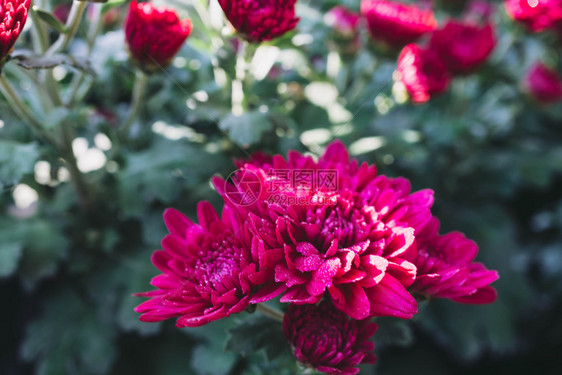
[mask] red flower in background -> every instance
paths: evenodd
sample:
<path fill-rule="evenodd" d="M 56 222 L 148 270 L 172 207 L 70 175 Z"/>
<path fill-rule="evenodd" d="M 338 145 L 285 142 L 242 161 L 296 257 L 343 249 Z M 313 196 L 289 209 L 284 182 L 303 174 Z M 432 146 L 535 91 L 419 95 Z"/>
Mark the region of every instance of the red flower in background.
<path fill-rule="evenodd" d="M 353 375 L 359 373 L 358 365 L 362 363 L 374 363 L 377 357 L 372 353 L 375 344 L 368 339 L 376 332 L 377 325 L 366 320 L 353 320 L 338 310 L 328 301 L 324 301 L 317 305 L 297 305 L 291 304 L 283 321 L 283 330 L 284 334 L 292 346 L 296 359 L 305 365 L 327 374 L 340 375 Z"/>
<path fill-rule="evenodd" d="M 346 37 L 351 38 L 355 37 L 357 35 L 360 16 L 356 13 L 343 6 L 339 5 L 331 9 L 325 16 L 326 23 L 331 27 L 339 34 Z"/>
<path fill-rule="evenodd" d="M 361 14 L 366 17 L 370 34 L 374 39 L 383 41 L 392 46 L 397 47 L 402 47 L 409 43 L 414 42 L 424 34 L 433 30 L 437 27 L 437 23 L 431 10 L 422 10 L 414 6 L 401 3 L 384 0 L 363 0 L 361 3 Z"/>
<path fill-rule="evenodd" d="M 426 102 L 433 96 L 441 93 L 447 89 L 451 79 L 446 66 L 438 53 L 431 49 L 423 49 L 415 44 L 408 44 L 401 52 L 398 59 L 397 69 L 398 77 L 404 85 L 411 96 L 413 101 L 417 103 L 422 103 Z"/>
<path fill-rule="evenodd" d="M 491 24 L 487 24 L 482 26 L 450 20 L 441 28 L 433 32 L 431 39 L 429 48 L 435 50 L 441 57 L 450 72 L 454 74 L 464 74 L 468 73 L 476 68 L 488 58 L 495 46 L 496 42 L 493 29 Z"/>
<path fill-rule="evenodd" d="M 508 15 L 516 21 L 523 23 L 531 32 L 539 32 L 552 27 L 556 22 L 562 20 L 562 0 L 505 0 L 504 4 Z"/>
<path fill-rule="evenodd" d="M 31 0 L 0 0 L 0 68 L 5 57 L 9 55 L 26 22 Z"/>
<path fill-rule="evenodd" d="M 467 239 L 461 232 L 452 232 L 445 235 L 438 235 L 439 221 L 433 217 L 432 220 L 416 238 L 418 250 L 417 260 L 414 262 L 418 271 L 415 281 L 411 288 L 412 291 L 430 297 L 449 298 L 457 302 L 465 303 L 482 304 L 494 302 L 497 296 L 495 289 L 488 285 L 499 278 L 497 271 L 489 270 L 482 264 L 473 261 L 477 254 L 478 250 L 476 243 Z"/>
<path fill-rule="evenodd" d="M 155 322 L 178 316 L 177 327 L 193 327 L 200 326 L 244 310 L 249 305 L 250 285 L 248 278 L 254 267 L 250 265 L 250 250 L 244 241 L 243 224 L 229 207 L 225 206 L 221 219 L 208 202 L 201 202 L 198 207 L 199 226 L 177 211 L 172 209 L 165 210 L 164 219 L 170 233 L 162 240 L 162 249 L 153 253 L 152 262 L 163 273 L 153 278 L 152 283 L 158 290 L 137 294 L 151 299 L 138 306 L 135 311 L 142 314 L 140 320 L 148 322 Z"/>
<path fill-rule="evenodd" d="M 162 7 L 158 8 L 149 3 L 138 3 L 134 0 L 130 6 L 128 15 L 125 24 L 126 41 L 132 56 L 140 65 L 144 69 L 148 71 L 152 71 L 162 66 L 167 66 L 180 49 L 192 30 L 192 22 L 188 19 L 181 21 L 174 10 Z"/>
<path fill-rule="evenodd" d="M 524 79 L 523 84 L 526 90 L 538 101 L 544 103 L 552 103 L 562 100 L 562 77 L 554 70 L 550 69 L 540 62 L 532 66 L 530 70 L 527 73 Z"/>
<path fill-rule="evenodd" d="M 219 0 L 219 3 L 228 19 L 232 25 L 243 37 L 249 41 L 258 43 L 276 38 L 295 28 L 299 20 L 295 15 L 295 4 L 297 0 Z"/>

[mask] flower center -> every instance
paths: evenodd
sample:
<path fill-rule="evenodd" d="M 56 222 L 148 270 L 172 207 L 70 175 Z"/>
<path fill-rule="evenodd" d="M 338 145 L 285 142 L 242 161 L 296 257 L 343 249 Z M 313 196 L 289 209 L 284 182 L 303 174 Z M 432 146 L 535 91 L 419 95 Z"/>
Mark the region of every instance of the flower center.
<path fill-rule="evenodd" d="M 202 286 L 212 287 L 219 292 L 225 292 L 236 287 L 238 274 L 240 273 L 240 262 L 242 251 L 238 245 L 226 236 L 220 236 L 214 241 L 204 245 L 206 252 L 197 261 L 193 273 L 195 280 Z"/>

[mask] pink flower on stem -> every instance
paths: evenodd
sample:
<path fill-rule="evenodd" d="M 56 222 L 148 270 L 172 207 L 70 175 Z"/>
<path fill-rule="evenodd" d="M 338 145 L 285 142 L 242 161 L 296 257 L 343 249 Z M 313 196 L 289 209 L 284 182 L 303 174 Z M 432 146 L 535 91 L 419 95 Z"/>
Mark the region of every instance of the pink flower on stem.
<path fill-rule="evenodd" d="M 523 84 L 526 90 L 538 101 L 542 103 L 554 103 L 562 100 L 562 78 L 558 72 L 547 67 L 542 63 L 539 62 L 532 66 L 531 68 L 527 73 L 524 79 Z"/>
<path fill-rule="evenodd" d="M 269 285 L 266 291 L 285 292 L 280 301 L 303 304 L 319 302 L 327 290 L 336 307 L 355 319 L 387 315 L 410 319 L 417 311 L 416 302 L 406 290 L 414 281 L 416 271 L 411 261 L 415 260 L 414 232 L 421 230 L 431 217 L 429 209 L 433 201 L 432 191 L 426 190 L 410 195 L 410 185 L 406 179 L 390 179 L 384 176 L 377 176 L 376 168 L 365 163 L 361 165 L 350 159 L 344 145 L 335 141 L 317 161 L 293 151 L 286 160 L 279 155 L 269 158 L 260 155 L 246 162 L 238 162 L 240 174 L 251 171 L 255 178 L 249 183 L 236 182 L 232 185 L 216 178 L 215 185 L 228 204 L 237 206 L 237 210 L 247 211 L 253 234 L 262 240 L 260 250 L 253 259 L 266 258 L 267 272 L 263 272 L 261 264 L 257 269 L 263 277 L 260 281 Z M 316 176 L 329 171 L 332 175 L 331 186 L 316 184 L 314 188 L 305 189 L 303 184 L 294 184 L 294 175 L 306 170 Z M 242 206 L 230 199 L 230 193 L 249 190 L 255 198 L 255 203 Z M 262 302 L 272 297 L 272 294 L 260 291 L 253 297 L 252 302 Z M 274 186 L 277 190 L 259 189 L 255 187 Z M 269 272 L 273 264 L 275 272 Z"/>
<path fill-rule="evenodd" d="M 165 210 L 164 219 L 170 233 L 162 240 L 162 249 L 153 253 L 152 262 L 163 273 L 153 278 L 151 283 L 159 289 L 137 295 L 151 298 L 140 305 L 134 311 L 141 313 L 140 320 L 147 322 L 154 322 L 177 317 L 177 327 L 197 327 L 242 311 L 249 305 L 251 287 L 248 278 L 254 268 L 250 261 L 249 241 L 245 242 L 244 226 L 237 215 L 226 205 L 221 219 L 208 202 L 201 202 L 198 207 L 198 216 L 200 224 L 196 224 L 174 209 Z"/>
<path fill-rule="evenodd" d="M 431 10 L 422 10 L 412 5 L 407 5 L 400 2 L 384 0 L 362 0 L 361 5 L 361 13 L 367 20 L 369 31 L 372 37 L 377 40 L 385 42 L 391 46 L 400 48 L 419 39 L 423 35 L 432 31 L 437 27 L 437 23 Z"/>
<path fill-rule="evenodd" d="M 562 20 L 562 0 L 505 0 L 504 3 L 508 15 L 514 20 L 523 24 L 532 32 L 539 32 L 552 27 L 555 22 Z"/>
<path fill-rule="evenodd" d="M 376 357 L 372 352 L 374 348 L 374 343 L 368 339 L 376 332 L 377 325 L 366 320 L 353 320 L 338 310 L 328 301 L 324 300 L 319 305 L 300 305 L 290 304 L 288 312 L 283 319 L 283 330 L 284 334 L 292 346 L 294 354 L 297 360 L 306 366 L 311 367 L 326 374 L 339 375 L 353 375 L 359 373 L 358 365 L 362 363 L 375 363 Z"/>
<path fill-rule="evenodd" d="M 339 35 L 344 36 L 349 38 L 353 38 L 357 35 L 360 16 L 356 13 L 343 6 L 339 5 L 331 9 L 325 16 L 325 20 L 328 26 L 332 27 Z"/>
<path fill-rule="evenodd" d="M 3 60 L 9 55 L 26 22 L 31 0 L 0 0 L 0 68 L 1 70 Z"/>
<path fill-rule="evenodd" d="M 445 235 L 438 235 L 439 221 L 434 217 L 416 239 L 418 250 L 417 260 L 414 262 L 418 271 L 415 281 L 411 287 L 411 291 L 430 297 L 447 298 L 460 303 L 484 304 L 494 302 L 497 296 L 495 289 L 489 285 L 499 278 L 497 271 L 489 270 L 482 264 L 473 261 L 478 251 L 478 246 L 459 232 L 452 232 Z"/>
<path fill-rule="evenodd" d="M 295 15 L 295 4 L 297 0 L 219 0 L 219 3 L 223 10 L 227 18 L 235 29 L 239 33 L 248 41 L 257 43 L 270 40 L 279 37 L 295 28 L 299 20 Z"/>
<path fill-rule="evenodd" d="M 150 3 L 138 3 L 134 1 L 131 3 L 124 27 L 125 29 L 126 41 L 133 59 L 145 70 L 149 72 L 168 65 L 180 49 L 192 30 L 192 22 L 188 19 L 181 21 L 174 10 L 163 7 L 157 8 Z"/>
<path fill-rule="evenodd" d="M 465 74 L 471 72 L 481 64 L 488 58 L 495 46 L 496 42 L 494 35 L 494 31 L 491 23 L 481 26 L 476 24 L 466 23 L 450 20 L 441 28 L 433 32 L 430 42 L 430 48 L 436 51 L 441 57 L 450 72 L 454 74 Z"/>

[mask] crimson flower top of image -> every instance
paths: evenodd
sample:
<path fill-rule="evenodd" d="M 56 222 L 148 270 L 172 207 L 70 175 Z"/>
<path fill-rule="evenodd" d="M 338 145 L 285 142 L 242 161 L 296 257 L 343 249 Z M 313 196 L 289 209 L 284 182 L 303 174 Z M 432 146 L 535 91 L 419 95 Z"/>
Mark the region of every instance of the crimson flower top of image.
<path fill-rule="evenodd" d="M 452 232 L 445 235 L 438 235 L 439 222 L 436 218 L 432 219 L 416 239 L 418 250 L 418 256 L 415 263 L 418 273 L 415 281 L 411 287 L 411 291 L 430 297 L 448 298 L 460 303 L 483 304 L 494 302 L 497 296 L 495 289 L 489 285 L 499 278 L 497 271 L 487 269 L 482 263 L 474 262 L 479 247 L 460 232 Z"/>
<path fill-rule="evenodd" d="M 398 59 L 397 68 L 398 77 L 410 94 L 413 102 L 418 103 L 422 103 L 426 102 L 432 97 L 445 91 L 450 83 L 451 79 L 446 66 L 441 57 L 436 51 L 430 48 L 424 49 L 415 44 L 408 44 L 401 52 Z"/>
<path fill-rule="evenodd" d="M 248 41 L 257 43 L 274 39 L 295 28 L 299 20 L 295 15 L 295 5 L 297 0 L 219 0 L 219 3 L 223 10 L 227 18 L 235 29 L 239 33 Z"/>
<path fill-rule="evenodd" d="M 338 310 L 328 301 L 324 300 L 317 305 L 299 305 L 291 304 L 283 320 L 283 331 L 285 336 L 291 344 L 296 359 L 307 367 L 311 367 L 326 374 L 339 375 L 353 375 L 359 373 L 358 365 L 362 363 L 374 363 L 377 357 L 372 353 L 375 344 L 368 339 L 376 332 L 377 325 L 366 320 L 353 320 Z"/>
<path fill-rule="evenodd" d="M 0 69 L 2 64 L 2 60 L 10 53 L 25 24 L 26 21 L 31 0 L 0 0 Z"/>
<path fill-rule="evenodd" d="M 131 3 L 124 27 L 125 29 L 126 41 L 133 59 L 144 69 L 148 71 L 153 71 L 161 67 L 167 66 L 182 46 L 192 30 L 192 22 L 188 19 L 180 20 L 175 10 L 162 7 L 157 8 L 150 3 L 140 3 L 133 1 Z"/>
<path fill-rule="evenodd" d="M 351 38 L 356 36 L 358 31 L 358 26 L 360 18 L 360 15 L 341 5 L 339 5 L 332 8 L 325 16 L 325 20 L 328 26 L 329 26 L 340 35 L 345 36 Z"/>
<path fill-rule="evenodd" d="M 411 194 L 409 181 L 401 178 L 393 179 L 378 175 L 375 166 L 351 160 L 345 147 L 341 142 L 333 142 L 318 161 L 292 150 L 286 159 L 279 155 L 270 157 L 260 154 L 249 160 L 237 162 L 240 176 L 252 175 L 252 179 L 231 184 L 219 179 L 214 180 L 217 189 L 234 209 L 246 212 L 254 235 L 262 240 L 260 249 L 252 258 L 260 260 L 256 275 L 260 275 L 259 281 L 252 276 L 252 282 L 269 286 L 252 297 L 252 303 L 259 303 L 283 292 L 281 301 L 303 304 L 318 303 L 327 291 L 336 307 L 354 319 L 362 319 L 372 316 L 393 316 L 410 319 L 417 311 L 416 300 L 405 290 L 413 283 L 416 271 L 412 262 L 415 258 L 414 234 L 422 229 L 431 217 L 430 208 L 433 202 L 433 191 L 424 190 Z M 242 205 L 230 198 L 236 191 L 245 191 L 256 200 L 252 204 Z M 295 177 L 303 178 L 303 170 L 310 179 L 295 181 Z M 315 185 L 305 189 L 307 182 Z"/>
<path fill-rule="evenodd" d="M 562 77 L 554 70 L 547 67 L 542 63 L 539 62 L 532 66 L 531 68 L 527 73 L 524 79 L 523 84 L 526 90 L 538 101 L 544 103 L 553 103 L 562 100 Z"/>
<path fill-rule="evenodd" d="M 495 46 L 496 42 L 493 29 L 491 23 L 481 26 L 470 23 L 463 23 L 458 21 L 450 20 L 441 28 L 433 32 L 430 42 L 430 48 L 436 51 L 441 57 L 450 72 L 454 74 L 465 74 L 471 72 L 481 64 L 488 58 Z"/>
<path fill-rule="evenodd" d="M 156 251 L 152 257 L 152 262 L 162 273 L 152 279 L 151 283 L 157 290 L 141 293 L 137 295 L 151 298 L 138 306 L 135 311 L 142 314 L 139 320 L 147 322 L 155 322 L 178 316 L 177 327 L 197 327 L 242 311 L 248 306 L 250 295 L 250 284 L 247 277 L 253 270 L 250 259 L 248 242 L 244 243 L 243 223 L 227 205 L 220 218 L 209 202 L 201 202 L 198 206 L 199 225 L 194 223 L 178 211 L 171 209 L 165 210 L 164 219 L 170 233 L 162 241 L 162 250 Z"/>
<path fill-rule="evenodd" d="M 361 3 L 361 13 L 367 20 L 369 32 L 374 39 L 382 41 L 394 47 L 402 47 L 415 41 L 423 35 L 433 30 L 437 27 L 437 23 L 431 10 L 422 10 L 412 5 L 408 5 L 398 2 L 383 0 L 363 0 Z"/>
<path fill-rule="evenodd" d="M 558 21 L 562 20 L 562 0 L 505 0 L 504 2 L 507 13 L 514 20 L 523 24 L 532 32 L 539 32 L 551 27 Z"/>

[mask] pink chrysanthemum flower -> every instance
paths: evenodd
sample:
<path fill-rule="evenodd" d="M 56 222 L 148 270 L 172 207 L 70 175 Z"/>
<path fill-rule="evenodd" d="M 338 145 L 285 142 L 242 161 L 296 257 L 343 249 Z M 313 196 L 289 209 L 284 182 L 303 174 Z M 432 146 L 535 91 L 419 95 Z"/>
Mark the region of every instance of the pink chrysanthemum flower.
<path fill-rule="evenodd" d="M 150 298 L 134 310 L 142 314 L 140 319 L 149 323 L 177 317 L 177 327 L 193 327 L 200 326 L 244 310 L 249 304 L 251 287 L 248 278 L 254 268 L 250 261 L 249 245 L 243 241 L 245 237 L 243 224 L 230 207 L 225 206 L 221 219 L 208 202 L 201 202 L 198 207 L 199 224 L 194 223 L 178 211 L 171 209 L 165 210 L 164 219 L 170 233 L 162 241 L 162 250 L 156 251 L 152 258 L 154 265 L 163 273 L 153 278 L 151 283 L 159 289 L 138 294 Z"/>
<path fill-rule="evenodd" d="M 175 10 L 163 7 L 156 7 L 152 4 L 147 2 L 143 3 L 132 1 L 130 6 L 126 21 L 124 26 L 127 44 L 130 52 L 135 61 L 144 69 L 148 71 L 153 71 L 163 66 L 167 66 L 178 52 L 192 31 L 192 24 L 190 19 L 180 20 Z"/>
<path fill-rule="evenodd" d="M 416 302 L 405 289 L 413 283 L 416 271 L 412 263 L 415 258 L 414 234 L 422 229 L 432 216 L 429 209 L 433 201 L 432 192 L 428 189 L 410 195 L 410 185 L 406 179 L 390 179 L 384 176 L 377 176 L 376 167 L 350 159 L 344 145 L 337 141 L 328 147 L 324 155 L 317 161 L 293 151 L 286 160 L 279 155 L 269 158 L 262 155 L 245 163 L 238 162 L 240 176 L 253 175 L 252 183 L 244 183 L 240 180 L 232 184 L 216 178 L 215 185 L 227 203 L 237 205 L 235 209 L 247 212 L 253 233 L 262 240 L 260 251 L 254 254 L 256 260 L 266 256 L 268 271 L 276 261 L 274 274 L 262 271 L 262 265 L 258 266 L 258 273 L 264 276 L 259 280 L 269 286 L 265 290 L 280 293 L 286 288 L 281 302 L 317 303 L 327 289 L 336 307 L 355 319 L 387 315 L 410 319 L 417 311 Z M 256 202 L 243 206 L 230 199 L 232 192 L 251 190 Z M 309 177 L 318 179 L 315 184 L 311 179 L 295 182 L 294 176 L 307 172 Z M 252 301 L 262 302 L 273 295 L 260 291 Z M 319 183 L 321 176 L 330 175 L 334 178 Z M 260 189 L 271 184 L 279 190 Z M 307 190 L 302 187 L 308 183 L 313 183 Z M 281 285 L 277 290 L 273 285 Z"/>
<path fill-rule="evenodd" d="M 418 272 L 415 282 L 411 287 L 411 291 L 428 297 L 448 298 L 461 303 L 483 304 L 494 302 L 497 296 L 495 288 L 488 286 L 499 278 L 497 271 L 487 269 L 483 264 L 474 262 L 478 249 L 477 244 L 468 239 L 461 232 L 452 232 L 445 235 L 438 235 L 439 222 L 436 218 L 432 219 L 416 239 L 418 247 L 418 255 L 415 262 Z"/>
<path fill-rule="evenodd" d="M 525 76 L 523 83 L 524 88 L 538 101 L 542 103 L 554 103 L 562 100 L 562 78 L 558 72 L 549 68 L 542 63 L 538 62 L 532 66 Z"/>
<path fill-rule="evenodd" d="M 296 359 L 306 366 L 311 367 L 326 374 L 339 375 L 353 375 L 359 373 L 358 365 L 362 363 L 374 363 L 377 357 L 372 353 L 375 344 L 368 339 L 376 332 L 377 325 L 366 320 L 357 320 L 351 319 L 336 309 L 330 302 L 325 300 L 318 305 L 300 305 L 290 304 L 288 312 L 283 319 L 283 333 L 291 344 Z"/>
<path fill-rule="evenodd" d="M 466 23 L 450 20 L 441 28 L 433 32 L 430 42 L 430 48 L 434 50 L 440 55 L 448 70 L 454 74 L 465 74 L 471 72 L 481 64 L 488 58 L 495 46 L 496 42 L 494 35 L 494 31 L 491 23 L 481 26 L 471 23 Z"/>
<path fill-rule="evenodd" d="M 299 20 L 295 15 L 295 4 L 297 0 L 219 0 L 219 3 L 223 10 L 227 18 L 235 29 L 248 41 L 258 43 L 276 38 L 295 28 Z"/>
<path fill-rule="evenodd" d="M 539 32 L 552 27 L 557 22 L 562 20 L 562 0 L 505 0 L 504 3 L 508 15 L 516 21 L 525 25 L 527 29 L 533 32 Z"/>
<path fill-rule="evenodd" d="M 443 60 L 439 53 L 432 49 L 424 49 L 415 44 L 409 44 L 403 48 L 399 56 L 396 70 L 398 78 L 403 84 L 411 96 L 413 102 L 418 103 L 424 103 L 428 101 L 433 97 L 445 91 L 448 87 L 451 81 L 451 77 Z"/>
<path fill-rule="evenodd" d="M 370 34 L 374 39 L 383 41 L 392 46 L 400 48 L 410 43 L 414 42 L 423 35 L 433 30 L 437 27 L 437 23 L 431 10 L 422 10 L 414 6 L 395 1 L 381 0 L 363 0 L 361 3 L 361 14 L 366 17 Z"/>
<path fill-rule="evenodd" d="M 30 5 L 30 0 L 0 0 L 0 69 L 1 69 L 4 58 L 9 55 L 26 22 Z"/>

